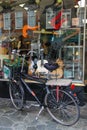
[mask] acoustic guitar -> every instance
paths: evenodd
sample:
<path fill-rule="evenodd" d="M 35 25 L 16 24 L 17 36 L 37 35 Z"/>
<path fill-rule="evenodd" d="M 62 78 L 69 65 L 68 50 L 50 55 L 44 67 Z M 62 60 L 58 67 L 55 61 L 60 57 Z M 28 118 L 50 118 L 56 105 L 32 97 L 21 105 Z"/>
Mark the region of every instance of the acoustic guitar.
<path fill-rule="evenodd" d="M 63 59 L 62 61 L 59 57 L 56 61 L 56 63 L 57 63 L 59 67 L 55 70 L 54 70 L 51 72 L 49 73 L 53 76 L 51 76 L 52 80 L 54 78 L 62 78 L 64 73 L 63 69 L 64 67 Z"/>

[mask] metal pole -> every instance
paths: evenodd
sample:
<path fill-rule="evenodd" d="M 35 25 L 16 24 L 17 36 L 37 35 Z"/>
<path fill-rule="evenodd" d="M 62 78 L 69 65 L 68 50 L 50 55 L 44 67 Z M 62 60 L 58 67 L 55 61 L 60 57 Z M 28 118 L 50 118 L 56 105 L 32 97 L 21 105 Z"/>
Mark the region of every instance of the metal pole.
<path fill-rule="evenodd" d="M 86 42 L 85 44 L 86 40 L 85 42 L 86 36 L 86 0 L 85 0 L 84 13 L 84 25 L 83 38 L 83 57 L 84 55 L 83 60 L 83 81 L 84 83 L 85 75 L 85 46 Z"/>

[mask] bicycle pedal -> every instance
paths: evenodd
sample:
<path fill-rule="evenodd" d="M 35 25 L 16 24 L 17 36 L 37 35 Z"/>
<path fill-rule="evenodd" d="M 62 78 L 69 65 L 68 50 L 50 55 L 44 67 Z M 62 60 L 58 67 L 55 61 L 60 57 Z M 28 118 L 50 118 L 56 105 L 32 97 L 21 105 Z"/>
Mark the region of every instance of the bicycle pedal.
<path fill-rule="evenodd" d="M 36 117 L 35 119 L 38 120 L 38 119 L 40 115 L 44 109 L 43 105 L 40 110 L 39 111 L 39 112 Z"/>
<path fill-rule="evenodd" d="M 28 109 L 32 107 L 31 105 L 24 105 L 24 108 Z"/>
<path fill-rule="evenodd" d="M 38 120 L 39 117 L 36 116 L 35 120 Z"/>

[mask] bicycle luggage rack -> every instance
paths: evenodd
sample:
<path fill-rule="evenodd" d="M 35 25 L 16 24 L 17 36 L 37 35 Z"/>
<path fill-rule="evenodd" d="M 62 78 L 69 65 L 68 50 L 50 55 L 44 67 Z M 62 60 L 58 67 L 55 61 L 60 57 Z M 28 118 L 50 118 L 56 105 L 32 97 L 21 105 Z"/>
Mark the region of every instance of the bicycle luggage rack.
<path fill-rule="evenodd" d="M 51 80 L 48 80 L 46 83 L 46 85 L 50 85 L 59 86 L 69 86 L 72 82 L 72 80 L 70 79 L 55 79 Z"/>

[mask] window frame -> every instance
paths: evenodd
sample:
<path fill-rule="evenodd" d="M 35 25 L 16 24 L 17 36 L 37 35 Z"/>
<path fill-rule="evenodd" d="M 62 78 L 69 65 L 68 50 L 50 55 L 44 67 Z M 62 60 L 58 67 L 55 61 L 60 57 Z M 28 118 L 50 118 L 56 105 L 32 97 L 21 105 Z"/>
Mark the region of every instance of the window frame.
<path fill-rule="evenodd" d="M 10 30 L 11 28 L 11 13 L 3 13 L 3 19 L 4 23 L 3 28 L 5 30 Z"/>
<path fill-rule="evenodd" d="M 28 25 L 34 27 L 32 26 L 36 26 L 36 14 L 34 10 L 29 10 L 27 13 L 27 21 Z"/>
<path fill-rule="evenodd" d="M 22 29 L 23 25 L 23 11 L 16 11 L 15 14 L 15 29 Z M 18 13 L 19 13 L 19 14 L 18 15 Z"/>

